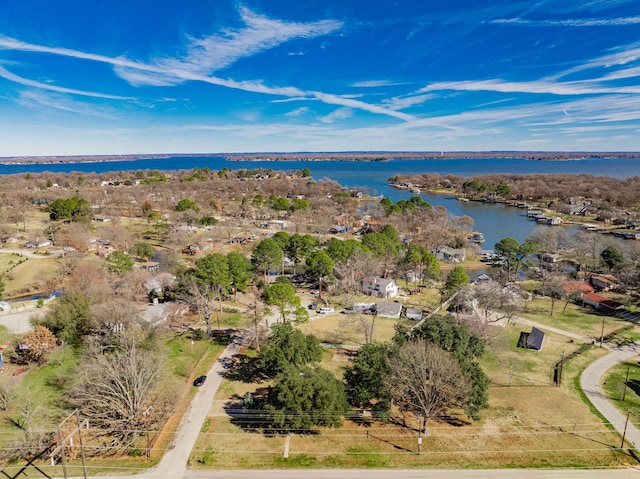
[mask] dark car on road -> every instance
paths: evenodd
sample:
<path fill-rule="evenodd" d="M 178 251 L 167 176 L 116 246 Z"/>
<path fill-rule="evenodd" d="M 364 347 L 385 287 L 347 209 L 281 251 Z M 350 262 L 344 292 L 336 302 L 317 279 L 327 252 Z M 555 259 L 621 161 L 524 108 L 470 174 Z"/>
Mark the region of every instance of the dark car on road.
<path fill-rule="evenodd" d="M 194 386 L 200 386 L 204 385 L 205 382 L 207 377 L 206 375 L 202 375 L 204 376 L 200 376 L 194 380 Z"/>

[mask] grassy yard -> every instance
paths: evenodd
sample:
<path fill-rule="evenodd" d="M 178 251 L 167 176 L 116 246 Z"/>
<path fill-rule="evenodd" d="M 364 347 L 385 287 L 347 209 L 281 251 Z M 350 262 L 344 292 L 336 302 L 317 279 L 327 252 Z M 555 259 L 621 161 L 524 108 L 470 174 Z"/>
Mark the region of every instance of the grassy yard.
<path fill-rule="evenodd" d="M 392 338 L 395 332 L 395 326 L 399 321 L 387 318 L 378 318 L 374 316 L 366 315 L 350 315 L 338 313 L 339 314 L 326 315 L 300 325 L 298 328 L 306 334 L 313 334 L 322 342 L 334 344 L 344 344 L 354 346 L 360 346 L 366 343 L 364 327 L 371 329 L 373 324 L 373 340 L 383 342 Z M 408 322 L 401 321 L 401 325 Z"/>
<path fill-rule="evenodd" d="M 612 398 L 612 403 L 624 414 L 630 412 L 629 419 L 638 427 L 640 427 L 640 365 L 637 360 L 630 361 L 619 364 L 610 369 L 604 379 L 603 387 L 609 397 Z"/>
<path fill-rule="evenodd" d="M 80 355 L 78 351 L 68 347 L 64 347 L 55 352 L 44 367 L 27 366 L 21 374 L 12 375 L 19 368 L 9 361 L 9 354 L 5 354 L 5 372 L 0 380 L 11 388 L 10 402 L 4 413 L 0 428 L 3 446 L 7 447 L 22 436 L 25 417 L 25 409 L 28 405 L 34 410 L 32 427 L 50 431 L 55 429 L 62 417 L 66 416 L 73 408 L 66 401 L 66 390 L 71 385 L 72 371 L 77 368 Z M 192 384 L 193 378 L 208 371 L 224 346 L 203 340 L 192 343 L 189 335 L 176 336 L 167 330 L 161 336 L 159 343 L 167 358 L 168 371 L 167 384 L 181 388 L 180 398 L 174 409 L 174 412 L 161 431 L 152 431 L 150 438 L 153 448 L 151 460 L 141 457 L 130 457 L 99 459 L 87 459 L 89 469 L 95 472 L 112 473 L 114 469 L 131 472 L 146 468 L 153 464 L 166 449 L 183 414 L 196 391 Z M 73 467 L 74 475 L 81 475 L 79 458 L 72 459 L 68 458 L 69 468 Z M 0 340 L 4 343 L 11 343 L 16 337 L 0 333 Z M 61 471 L 57 465 L 54 470 L 43 465 L 44 470 L 60 477 Z"/>
<path fill-rule="evenodd" d="M 42 282 L 43 278 L 51 276 L 55 273 L 57 267 L 56 258 L 44 256 L 41 258 L 29 258 L 18 254 L 0 253 L 0 275 L 2 275 L 5 286 L 4 298 L 9 299 L 13 297 L 38 291 L 38 285 Z"/>
<path fill-rule="evenodd" d="M 490 327 L 487 351 L 481 363 L 493 382 L 490 391 L 490 408 L 483 412 L 480 422 L 471 422 L 463 415 L 437 421 L 430 421 L 423 442 L 421 454 L 417 454 L 417 424 L 415 418 L 407 417 L 405 426 L 399 416 L 390 422 L 369 421 L 358 416 L 357 411 L 338 429 L 320 429 L 311 433 L 292 433 L 289 439 L 289 458 L 284 457 L 286 436 L 269 430 L 254 429 L 249 419 L 238 413 L 242 405 L 241 398 L 248 392 L 259 394 L 269 383 L 226 379 L 211 407 L 209 418 L 204 426 L 191 458 L 192 467 L 207 469 L 248 468 L 411 468 L 596 467 L 635 464 L 634 459 L 623 452 L 614 451 L 620 439 L 587 405 L 575 385 L 576 379 L 587 364 L 605 352 L 596 347 L 566 363 L 562 386 L 551 386 L 551 367 L 564 349 L 566 354 L 581 346 L 549 333 L 542 351 L 538 352 L 516 348 L 520 327 Z M 329 350 L 323 357 L 322 365 L 340 377 L 348 363 L 348 357 Z M 330 330 L 341 325 L 336 318 L 328 317 L 302 326 L 322 331 L 321 324 Z M 250 351 L 248 356 L 255 357 L 255 352 Z"/>
<path fill-rule="evenodd" d="M 284 458 L 285 436 L 270 431 L 254 430 L 239 417 L 231 418 L 226 409 L 239 406 L 235 400 L 216 400 L 191 457 L 192 467 L 217 469 L 240 468 L 316 467 L 325 468 L 414 468 L 426 468 L 581 467 L 594 467 L 632 463 L 632 458 L 611 449 L 619 440 L 617 435 L 609 431 L 579 398 L 568 396 L 561 388 L 543 387 L 495 387 L 490 390 L 491 406 L 480 422 L 459 424 L 442 421 L 428 423 L 421 454 L 417 455 L 417 434 L 415 418 L 407 418 L 407 426 L 403 426 L 399 416 L 396 423 L 370 422 L 354 418 L 347 420 L 339 429 L 321 429 L 313 433 L 291 434 L 289 458 Z"/>
<path fill-rule="evenodd" d="M 520 315 L 534 321 L 573 333 L 588 337 L 596 338 L 600 337 L 604 319 L 604 336 L 621 328 L 629 323 L 618 318 L 596 314 L 593 308 L 580 306 L 570 303 L 563 314 L 564 301 L 556 301 L 553 316 L 550 315 L 551 307 L 551 301 L 547 298 L 537 298 L 532 301 Z"/>
<path fill-rule="evenodd" d="M 552 333 L 546 333 L 541 351 L 525 349 L 517 347 L 519 337 L 521 332 L 529 332 L 531 328 L 510 324 L 504 327 L 494 326 L 489 328 L 487 345 L 485 354 L 481 361 L 481 365 L 493 383 L 499 385 L 515 385 L 525 386 L 542 385 L 550 385 L 553 380 L 553 366 L 560 358 L 563 353 L 567 356 L 580 348 L 581 344 L 569 341 L 565 337 Z"/>

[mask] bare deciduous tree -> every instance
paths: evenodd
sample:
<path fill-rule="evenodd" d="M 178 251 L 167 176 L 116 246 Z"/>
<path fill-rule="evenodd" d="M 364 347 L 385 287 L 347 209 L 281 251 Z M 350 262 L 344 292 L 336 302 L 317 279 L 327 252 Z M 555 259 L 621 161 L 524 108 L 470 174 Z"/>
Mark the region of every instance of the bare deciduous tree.
<path fill-rule="evenodd" d="M 122 348 L 109 354 L 93 353 L 84 361 L 71 394 L 72 401 L 89 420 L 93 429 L 99 431 L 98 435 L 105 450 L 99 450 L 100 454 L 109 453 L 115 454 L 122 453 L 133 447 L 144 432 L 160 423 L 169 409 L 171 402 L 167 396 L 175 388 L 164 388 L 160 385 L 163 367 L 162 360 L 152 351 L 138 347 L 133 339 L 122 341 Z"/>
<path fill-rule="evenodd" d="M 211 336 L 211 319 L 216 310 L 216 305 L 217 297 L 214 293 L 214 286 L 208 283 L 203 283 L 199 282 L 193 278 L 186 278 L 183 291 L 180 297 L 186 302 L 195 308 L 202 317 L 205 323 L 207 336 Z"/>
<path fill-rule="evenodd" d="M 468 392 L 468 386 L 467 381 L 458 364 L 449 354 L 434 344 L 421 339 L 416 339 L 408 342 L 394 355 L 389 360 L 390 373 L 387 378 L 387 384 L 394 404 L 402 410 L 424 417 L 425 421 L 441 416 L 450 408 L 458 406 L 463 402 Z"/>
<path fill-rule="evenodd" d="M 457 299 L 460 304 L 474 312 L 477 318 L 482 320 L 486 323 L 495 322 L 506 319 L 508 321 L 512 318 L 516 311 L 518 306 L 519 298 L 516 292 L 509 288 L 495 281 L 482 281 L 473 287 L 462 290 Z"/>

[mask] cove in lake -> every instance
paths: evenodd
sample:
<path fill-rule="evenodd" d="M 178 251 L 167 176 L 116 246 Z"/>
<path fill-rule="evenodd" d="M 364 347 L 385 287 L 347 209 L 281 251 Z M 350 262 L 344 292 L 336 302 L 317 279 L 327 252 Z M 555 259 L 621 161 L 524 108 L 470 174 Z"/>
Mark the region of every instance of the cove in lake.
<path fill-rule="evenodd" d="M 387 185 L 388 178 L 395 175 L 407 175 L 423 173 L 437 173 L 444 175 L 468 176 L 494 174 L 586 174 L 608 176 L 623 179 L 640 173 L 640 158 L 590 158 L 575 160 L 530 160 L 515 158 L 394 160 L 375 162 L 339 161 L 231 161 L 219 156 L 174 157 L 119 161 L 83 163 L 15 164 L 0 164 L 0 175 L 49 172 L 103 173 L 117 171 L 154 170 L 172 171 L 206 167 L 212 170 L 269 168 L 279 171 L 301 170 L 308 167 L 315 180 L 331 179 L 346 187 L 366 187 L 373 195 L 383 195 L 395 201 L 412 196 L 410 192 L 396 189 Z M 485 237 L 484 249 L 491 249 L 502 238 L 511 237 L 523 242 L 537 226 L 534 221 L 527 220 L 522 209 L 510 207 L 504 205 L 457 201 L 454 197 L 421 193 L 422 197 L 434 206 L 442 205 L 454 216 L 468 215 L 474 219 L 474 230 L 482 232 Z"/>

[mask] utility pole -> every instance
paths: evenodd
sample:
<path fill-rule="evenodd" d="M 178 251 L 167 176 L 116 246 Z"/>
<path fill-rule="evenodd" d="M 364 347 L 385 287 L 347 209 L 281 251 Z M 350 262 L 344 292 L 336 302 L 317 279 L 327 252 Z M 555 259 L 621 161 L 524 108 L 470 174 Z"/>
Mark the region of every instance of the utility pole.
<path fill-rule="evenodd" d="M 564 350 L 561 354 L 561 360 L 557 375 L 558 383 L 558 387 L 560 387 L 561 386 L 563 369 L 564 365 Z"/>
<path fill-rule="evenodd" d="M 624 446 L 628 422 L 629 420 L 630 410 L 627 410 L 627 412 L 625 424 L 620 448 L 622 449 Z"/>
<path fill-rule="evenodd" d="M 87 479 L 84 448 L 83 441 L 82 427 L 81 424 L 79 414 L 79 410 L 76 408 L 75 413 L 77 425 L 77 430 L 78 434 L 81 453 L 81 458 L 83 471 L 83 475 L 84 479 Z"/>
<path fill-rule="evenodd" d="M 420 413 L 418 416 L 418 433 L 417 446 L 418 454 L 419 456 L 421 452 L 422 440 L 422 416 Z"/>
<path fill-rule="evenodd" d="M 62 440 L 62 434 L 61 436 L 60 426 L 58 426 L 57 431 L 58 440 L 60 445 L 61 458 L 64 477 L 66 479 L 68 479 L 68 477 L 66 465 L 66 461 L 64 449 L 64 444 Z M 623 438 L 623 443 L 624 441 L 624 436 Z"/>
<path fill-rule="evenodd" d="M 623 392 L 622 401 L 623 403 L 625 401 L 627 386 L 629 375 L 630 366 L 628 365 L 627 369 L 626 376 L 624 384 L 624 388 Z"/>

